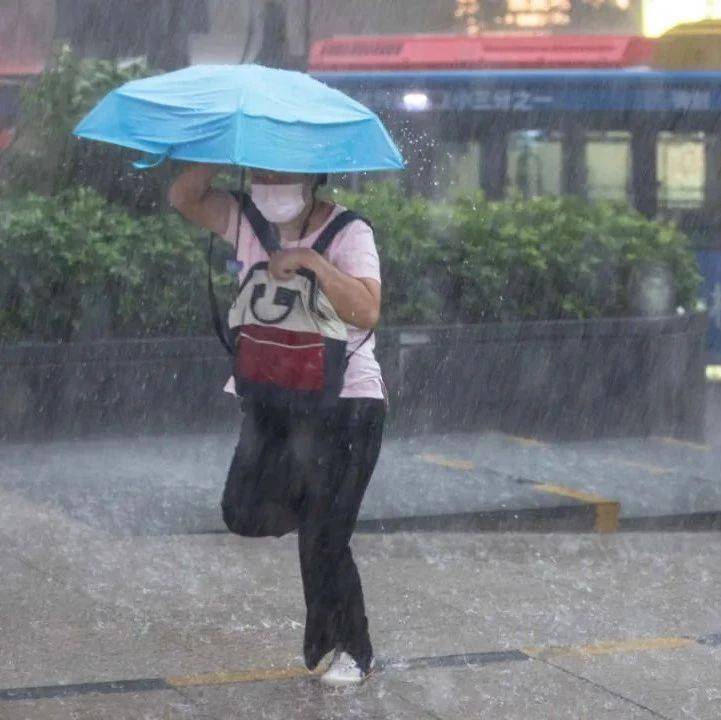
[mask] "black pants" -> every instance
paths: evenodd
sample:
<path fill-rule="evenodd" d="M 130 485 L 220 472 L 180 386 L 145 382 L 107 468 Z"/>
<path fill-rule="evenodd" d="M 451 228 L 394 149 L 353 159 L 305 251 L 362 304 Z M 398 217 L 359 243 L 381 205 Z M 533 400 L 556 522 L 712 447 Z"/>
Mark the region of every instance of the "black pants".
<path fill-rule="evenodd" d="M 372 399 L 341 399 L 335 409 L 319 414 L 290 414 L 247 402 L 238 443 L 228 475 L 222 503 L 224 521 L 232 532 L 249 537 L 280 536 L 297 528 L 302 579 L 307 611 L 303 655 L 308 668 L 313 669 L 327 652 L 336 648 L 347 651 L 365 671 L 369 668 L 372 652 L 360 578 L 349 545 L 361 503 L 380 451 L 385 410 L 383 401 Z"/>

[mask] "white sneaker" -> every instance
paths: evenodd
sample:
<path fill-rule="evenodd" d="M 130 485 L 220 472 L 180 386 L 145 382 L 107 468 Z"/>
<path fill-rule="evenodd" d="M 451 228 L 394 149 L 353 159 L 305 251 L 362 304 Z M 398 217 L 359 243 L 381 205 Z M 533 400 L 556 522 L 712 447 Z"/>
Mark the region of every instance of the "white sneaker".
<path fill-rule="evenodd" d="M 347 653 L 336 650 L 331 663 L 327 671 L 320 677 L 320 681 L 327 685 L 337 687 L 359 684 L 366 680 L 370 673 L 363 672 L 357 662 Z M 374 665 L 374 659 L 371 662 L 371 670 Z"/>

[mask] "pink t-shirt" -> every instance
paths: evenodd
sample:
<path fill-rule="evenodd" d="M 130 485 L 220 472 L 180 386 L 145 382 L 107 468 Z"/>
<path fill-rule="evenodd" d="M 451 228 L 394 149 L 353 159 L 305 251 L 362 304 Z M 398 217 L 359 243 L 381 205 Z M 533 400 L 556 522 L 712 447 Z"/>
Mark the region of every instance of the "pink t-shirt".
<path fill-rule="evenodd" d="M 325 254 L 326 259 L 342 272 L 355 278 L 369 278 L 380 282 L 380 264 L 372 230 L 367 224 L 361 221 L 354 221 L 345 226 L 335 237 Z M 368 331 L 347 324 L 349 353 L 357 349 L 350 358 L 341 393 L 341 398 L 371 398 L 384 399 L 384 390 L 380 367 L 375 358 L 375 335 L 361 345 Z M 253 231 L 246 217 L 242 217 L 238 246 L 237 259 L 242 265 L 238 280 L 242 282 L 247 272 L 254 264 L 269 259 Z M 300 241 L 300 247 L 311 247 L 327 224 L 345 208 L 335 205 L 328 219 L 316 232 L 307 235 Z M 231 244 L 235 244 L 237 228 L 238 208 L 236 203 L 231 210 L 228 226 L 222 238 Z M 235 394 L 235 385 L 232 376 L 223 390 Z M 297 247 L 299 243 L 291 242 L 286 247 Z"/>

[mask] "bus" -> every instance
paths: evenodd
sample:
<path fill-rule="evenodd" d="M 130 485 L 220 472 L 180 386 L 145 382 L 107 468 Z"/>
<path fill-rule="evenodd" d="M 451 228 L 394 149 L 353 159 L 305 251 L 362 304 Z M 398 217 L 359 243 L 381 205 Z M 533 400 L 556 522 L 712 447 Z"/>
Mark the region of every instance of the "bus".
<path fill-rule="evenodd" d="M 407 191 L 441 199 L 480 188 L 493 200 L 515 193 L 525 196 L 572 194 L 591 200 L 625 201 L 648 216 L 675 222 L 693 239 L 704 279 L 703 294 L 710 314 L 709 347 L 712 363 L 721 363 L 721 58 L 704 58 L 700 50 L 720 43 L 698 42 L 699 33 L 686 32 L 690 68 L 684 69 L 684 46 L 677 33 L 657 40 L 637 36 L 435 35 L 336 37 L 314 43 L 310 55 L 310 71 L 319 79 L 347 93 L 379 113 L 405 152 L 409 169 L 400 179 Z M 356 188 L 364 179 L 349 177 L 346 181 Z M 714 28 L 704 27 L 705 38 Z"/>

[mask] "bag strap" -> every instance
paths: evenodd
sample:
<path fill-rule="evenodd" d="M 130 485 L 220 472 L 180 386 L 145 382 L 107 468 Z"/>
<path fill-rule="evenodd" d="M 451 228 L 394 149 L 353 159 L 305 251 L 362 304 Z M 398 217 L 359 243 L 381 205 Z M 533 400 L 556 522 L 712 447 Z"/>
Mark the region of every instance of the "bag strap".
<path fill-rule="evenodd" d="M 248 220 L 254 233 L 260 242 L 266 253 L 270 256 L 281 249 L 281 245 L 277 227 L 273 224 L 268 222 L 252 201 L 251 197 L 246 193 L 242 193 L 242 203 L 240 193 L 236 191 L 230 193 L 235 197 L 239 204 L 239 213 L 242 212 Z"/>
<path fill-rule="evenodd" d="M 352 222 L 359 220 L 372 228 L 371 224 L 365 218 L 350 210 L 345 210 L 333 219 L 313 245 L 313 249 L 320 254 L 324 254 L 332 242 L 335 236 L 345 227 Z M 346 355 L 346 361 L 349 361 L 370 339 L 374 334 L 374 330 L 370 330 L 352 352 Z"/>
<path fill-rule="evenodd" d="M 364 345 L 368 342 L 375 332 L 374 329 L 368 330 L 368 332 L 360 343 L 356 347 L 353 351 L 346 355 L 346 361 L 349 361 L 356 352 Z"/>
<path fill-rule="evenodd" d="M 212 258 L 214 234 L 210 233 L 207 258 L 208 268 L 208 291 L 211 314 L 215 331 L 222 345 L 231 356 L 234 354 L 233 348 L 228 336 L 229 334 L 225 324 L 221 318 L 219 311 L 217 298 L 214 291 L 212 276 Z"/>
<path fill-rule="evenodd" d="M 248 193 L 242 193 L 242 212 L 248 220 L 255 234 L 266 252 L 269 256 L 281 249 L 279 234 L 276 226 L 268 222 L 255 205 Z M 366 220 L 356 213 L 350 210 L 344 210 L 335 217 L 326 227 L 311 248 L 320 254 L 324 254 L 337 234 L 351 222 L 358 220 L 370 225 Z M 241 195 L 237 190 L 231 193 L 241 204 Z"/>
<path fill-rule="evenodd" d="M 225 321 L 221 318 L 212 278 L 212 260 L 214 235 L 212 231 L 209 236 L 207 259 L 208 269 L 208 296 L 213 324 L 216 334 L 226 351 L 232 356 L 234 355 L 233 344 L 230 331 Z M 238 204 L 236 231 L 234 242 L 234 259 L 237 259 L 239 244 L 242 215 L 247 207 L 251 205 L 258 215 L 260 214 L 248 195 L 241 191 L 245 186 L 245 168 L 241 168 L 240 172 L 239 183 L 241 190 L 231 192 Z M 267 222 L 261 216 L 262 221 Z"/>
<path fill-rule="evenodd" d="M 324 254 L 337 234 L 350 223 L 359 220 L 370 225 L 366 220 L 356 213 L 350 210 L 344 210 L 335 217 L 326 227 L 316 240 L 312 247 L 313 250 L 322 255 Z"/>
<path fill-rule="evenodd" d="M 344 210 L 335 217 L 327 226 L 313 245 L 312 249 L 322 255 L 323 255 L 330 245 L 335 237 L 341 230 L 354 221 L 359 220 L 372 227 L 366 219 L 351 210 Z M 374 330 L 370 330 L 353 351 L 346 355 L 346 361 L 350 360 L 362 346 L 366 344 L 374 334 Z"/>
<path fill-rule="evenodd" d="M 226 351 L 232 356 L 234 355 L 233 343 L 230 338 L 230 331 L 225 322 L 220 315 L 212 277 L 212 260 L 214 237 L 214 233 L 210 232 L 207 257 L 208 271 L 208 294 L 212 320 L 216 334 Z M 247 207 L 252 203 L 248 195 L 237 191 L 231 191 L 231 195 L 238 201 L 238 208 L 236 228 L 236 234 L 234 242 L 234 258 L 237 258 L 242 215 Z M 240 184 L 241 188 L 245 185 L 244 168 L 241 172 Z M 257 208 L 253 205 L 256 212 Z"/>

